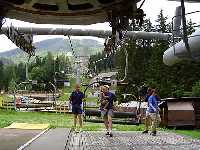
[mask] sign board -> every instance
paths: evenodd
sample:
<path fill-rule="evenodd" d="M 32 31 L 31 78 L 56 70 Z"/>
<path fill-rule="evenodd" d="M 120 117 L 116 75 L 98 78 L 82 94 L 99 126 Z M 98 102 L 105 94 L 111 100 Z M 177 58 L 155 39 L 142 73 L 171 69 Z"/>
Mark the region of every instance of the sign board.
<path fill-rule="evenodd" d="M 32 84 L 37 84 L 37 80 L 32 80 Z"/>
<path fill-rule="evenodd" d="M 111 82 L 111 86 L 117 86 L 117 80 L 112 80 Z"/>
<path fill-rule="evenodd" d="M 70 82 L 64 82 L 64 87 L 69 87 L 70 86 Z"/>

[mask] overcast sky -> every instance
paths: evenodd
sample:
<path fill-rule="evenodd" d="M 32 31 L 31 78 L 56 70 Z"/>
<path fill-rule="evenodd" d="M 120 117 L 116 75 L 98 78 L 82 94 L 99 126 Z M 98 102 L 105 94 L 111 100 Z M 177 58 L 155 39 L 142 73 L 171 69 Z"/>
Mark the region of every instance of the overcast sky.
<path fill-rule="evenodd" d="M 170 20 L 174 16 L 175 10 L 175 8 L 180 5 L 180 2 L 169 1 L 165 0 L 146 0 L 142 8 L 145 12 L 147 16 L 148 19 L 149 17 L 152 21 L 156 20 L 157 16 L 162 8 L 164 12 L 164 14 L 166 17 L 167 15 Z M 4 35 L 0 35 L 0 43 L 1 41 L 0 48 L 0 52 L 16 48 L 16 46 Z M 110 29 L 109 24 L 107 23 L 98 23 L 100 24 L 96 24 L 85 26 L 67 26 L 65 27 L 72 28 L 77 28 L 94 29 L 103 30 L 108 29 L 106 30 Z M 17 26 L 37 26 L 43 27 L 48 25 L 38 25 L 30 23 L 20 21 L 11 19 L 7 19 L 7 21 L 5 25 L 8 26 L 12 23 L 12 25 Z M 200 3 L 187 3 L 186 6 L 186 13 L 188 12 L 200 10 Z M 57 37 L 64 37 L 62 36 L 52 36 L 46 35 L 48 36 L 34 36 L 34 42 L 37 42 L 46 39 Z M 192 18 L 193 22 L 200 22 L 200 18 L 200 17 L 199 17 L 200 13 L 193 15 L 191 15 L 191 20 Z M 92 39 L 97 39 L 98 41 L 103 42 L 103 40 L 98 38 L 94 38 Z M 76 38 L 92 38 L 90 37 L 73 37 Z M 56 25 L 50 25 L 53 27 Z M 199 18 L 199 20 L 197 20 L 198 18 Z"/>

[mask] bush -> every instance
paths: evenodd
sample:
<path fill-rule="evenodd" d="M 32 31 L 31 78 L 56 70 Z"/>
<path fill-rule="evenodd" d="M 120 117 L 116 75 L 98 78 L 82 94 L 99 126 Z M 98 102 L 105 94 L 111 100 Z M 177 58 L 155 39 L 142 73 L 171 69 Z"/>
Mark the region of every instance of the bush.
<path fill-rule="evenodd" d="M 182 97 L 184 94 L 184 87 L 180 85 L 174 85 L 173 87 L 172 96 L 178 98 Z"/>
<path fill-rule="evenodd" d="M 200 96 L 200 80 L 194 84 L 192 88 L 192 96 Z"/>

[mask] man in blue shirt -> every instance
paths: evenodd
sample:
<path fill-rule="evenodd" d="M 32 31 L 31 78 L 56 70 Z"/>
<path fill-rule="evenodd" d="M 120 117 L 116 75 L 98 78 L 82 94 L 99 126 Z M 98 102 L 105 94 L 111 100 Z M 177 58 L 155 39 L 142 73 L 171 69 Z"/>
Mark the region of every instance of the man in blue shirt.
<path fill-rule="evenodd" d="M 104 124 L 107 130 L 106 136 L 107 135 L 109 135 L 111 137 L 113 136 L 112 131 L 112 124 L 113 108 L 113 102 L 116 97 L 113 93 L 109 92 L 109 86 L 107 85 L 105 85 L 103 89 L 103 91 L 105 99 L 107 99 L 108 102 L 107 103 L 106 107 L 104 106 L 105 107 L 101 107 L 101 114 L 104 120 Z"/>
<path fill-rule="evenodd" d="M 147 106 L 145 117 L 145 122 L 144 120 L 145 127 L 145 131 L 144 129 L 143 133 L 148 133 L 149 129 L 149 127 L 151 123 L 149 112 L 149 106 Z M 148 102 L 148 100 L 152 93 L 152 88 L 149 87 L 147 90 L 147 93 L 145 97 L 145 102 Z"/>
<path fill-rule="evenodd" d="M 151 128 L 152 132 L 151 130 L 151 135 L 155 136 L 156 134 L 156 128 L 158 124 L 158 123 L 160 120 L 159 109 L 157 100 L 156 95 L 156 90 L 154 89 L 152 89 L 152 93 L 148 100 L 148 109 L 149 115 L 151 119 L 152 126 Z"/>
<path fill-rule="evenodd" d="M 80 85 L 77 84 L 75 87 L 75 91 L 72 92 L 70 97 L 69 99 L 72 106 L 72 112 L 74 115 L 74 128 L 76 131 L 77 118 L 79 119 L 80 131 L 82 130 L 82 109 L 81 105 L 82 107 L 82 102 L 84 98 L 84 94 L 80 91 Z"/>

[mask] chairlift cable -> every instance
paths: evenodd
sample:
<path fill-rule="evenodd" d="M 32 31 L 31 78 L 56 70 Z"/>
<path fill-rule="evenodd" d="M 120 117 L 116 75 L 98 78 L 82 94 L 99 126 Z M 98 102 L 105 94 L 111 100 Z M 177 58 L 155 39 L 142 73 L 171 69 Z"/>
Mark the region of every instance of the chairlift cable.
<path fill-rule="evenodd" d="M 0 22 L 1 20 L 0 27 L 0 32 L 3 25 L 4 25 L 6 21 L 5 17 L 1 16 L 0 17 Z"/>
<path fill-rule="evenodd" d="M 70 43 L 70 47 L 74 57 L 77 58 L 77 55 L 76 55 L 74 50 L 73 47 L 72 41 L 69 35 L 67 35 Z"/>
<path fill-rule="evenodd" d="M 145 1 L 146 0 L 143 0 L 143 1 L 138 8 L 138 9 L 142 9 L 141 8 L 143 5 Z"/>
<path fill-rule="evenodd" d="M 185 44 L 186 49 L 190 58 L 192 58 L 192 56 L 189 44 L 188 42 L 187 31 L 186 21 L 185 12 L 184 0 L 181 0 L 181 6 L 182 10 L 181 8 L 182 13 L 181 17 L 182 16 L 183 31 L 183 40 Z"/>

